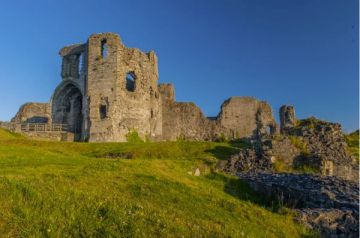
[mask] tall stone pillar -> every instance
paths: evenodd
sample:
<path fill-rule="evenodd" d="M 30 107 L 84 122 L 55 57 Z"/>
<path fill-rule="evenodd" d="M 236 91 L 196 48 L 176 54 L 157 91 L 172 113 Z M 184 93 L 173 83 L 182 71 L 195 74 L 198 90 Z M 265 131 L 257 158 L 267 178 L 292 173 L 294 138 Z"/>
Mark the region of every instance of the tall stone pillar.
<path fill-rule="evenodd" d="M 297 120 L 295 114 L 295 110 L 293 106 L 286 105 L 282 105 L 280 109 L 280 129 L 282 134 L 286 133 L 286 130 L 295 126 Z"/>

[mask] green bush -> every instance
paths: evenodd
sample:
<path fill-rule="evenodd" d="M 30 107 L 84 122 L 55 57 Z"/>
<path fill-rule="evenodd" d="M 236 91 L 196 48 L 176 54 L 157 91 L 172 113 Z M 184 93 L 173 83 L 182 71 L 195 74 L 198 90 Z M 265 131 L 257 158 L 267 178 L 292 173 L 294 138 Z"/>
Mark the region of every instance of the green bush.
<path fill-rule="evenodd" d="M 140 143 L 144 142 L 140 137 L 137 131 L 133 129 L 129 131 L 126 135 L 127 142 L 132 143 Z"/>
<path fill-rule="evenodd" d="M 292 144 L 301 151 L 301 153 L 303 156 L 308 157 L 309 155 L 308 149 L 307 148 L 307 144 L 300 138 L 296 136 L 290 136 L 289 138 Z"/>
<path fill-rule="evenodd" d="M 186 141 L 185 135 L 181 134 L 176 138 L 177 143 L 178 142 Z"/>
<path fill-rule="evenodd" d="M 217 139 L 218 142 L 226 142 L 227 140 L 227 139 L 224 133 L 221 133 Z"/>

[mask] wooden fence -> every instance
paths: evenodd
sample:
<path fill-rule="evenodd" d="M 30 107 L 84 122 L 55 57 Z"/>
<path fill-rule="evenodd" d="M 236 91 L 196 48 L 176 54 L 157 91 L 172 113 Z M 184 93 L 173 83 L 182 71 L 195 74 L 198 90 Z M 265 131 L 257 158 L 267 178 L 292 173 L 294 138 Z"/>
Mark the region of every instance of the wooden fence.
<path fill-rule="evenodd" d="M 21 131 L 29 132 L 32 131 L 68 131 L 68 125 L 66 124 L 60 124 L 52 123 L 54 124 L 42 123 L 22 123 L 20 126 Z"/>

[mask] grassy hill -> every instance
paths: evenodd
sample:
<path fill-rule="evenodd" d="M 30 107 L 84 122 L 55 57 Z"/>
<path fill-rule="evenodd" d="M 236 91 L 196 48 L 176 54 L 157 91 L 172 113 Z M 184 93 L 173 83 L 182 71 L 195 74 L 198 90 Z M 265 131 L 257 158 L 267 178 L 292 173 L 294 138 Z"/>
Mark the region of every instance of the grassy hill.
<path fill-rule="evenodd" d="M 348 147 L 349 152 L 356 158 L 359 163 L 359 130 L 357 130 L 345 136 Z"/>
<path fill-rule="evenodd" d="M 278 209 L 278 205 L 266 202 L 264 198 L 255 194 L 244 184 L 233 177 L 213 171 L 214 166 L 218 159 L 224 159 L 239 149 L 224 143 L 200 142 L 126 143 L 76 143 L 35 141 L 0 129 L 0 236 L 5 237 L 268 237 L 313 237 L 312 232 L 293 222 L 292 214 L 285 209 Z M 200 168 L 201 176 L 193 176 L 196 168 Z"/>

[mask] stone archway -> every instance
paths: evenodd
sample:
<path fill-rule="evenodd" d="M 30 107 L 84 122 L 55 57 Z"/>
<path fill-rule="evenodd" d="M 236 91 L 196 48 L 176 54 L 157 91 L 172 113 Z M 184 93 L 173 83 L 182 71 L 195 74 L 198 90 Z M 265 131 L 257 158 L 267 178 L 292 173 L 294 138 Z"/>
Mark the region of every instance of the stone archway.
<path fill-rule="evenodd" d="M 82 111 L 83 97 L 81 92 L 79 88 L 75 84 L 71 83 L 67 83 L 55 91 L 52 101 L 52 117 L 53 123 L 66 124 L 69 132 L 73 132 L 75 135 L 75 141 L 81 140 L 82 130 L 83 116 Z"/>

